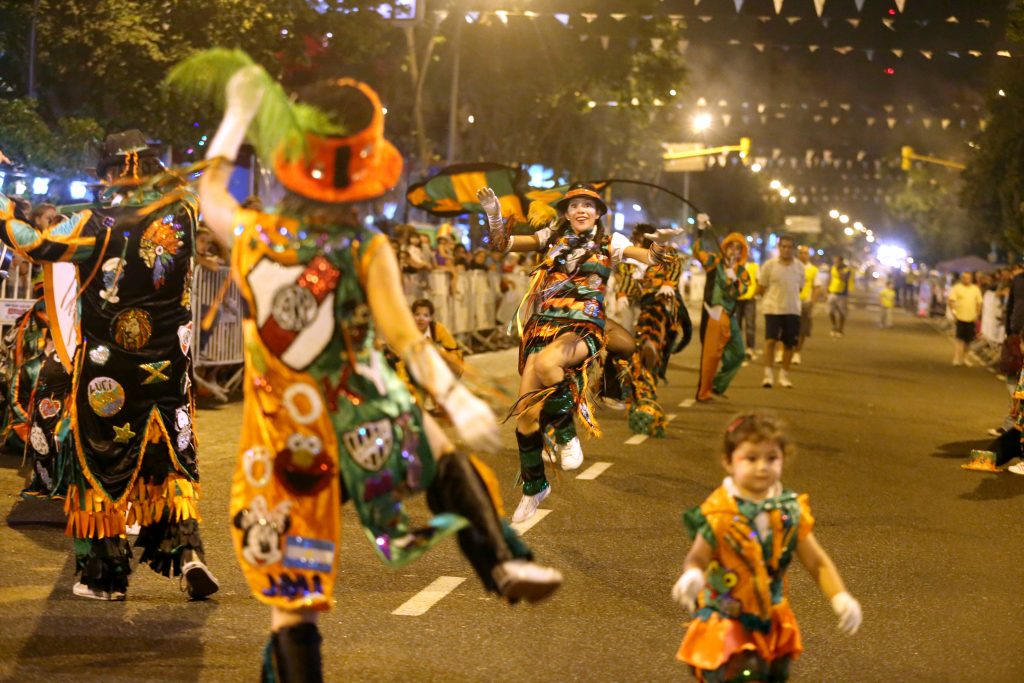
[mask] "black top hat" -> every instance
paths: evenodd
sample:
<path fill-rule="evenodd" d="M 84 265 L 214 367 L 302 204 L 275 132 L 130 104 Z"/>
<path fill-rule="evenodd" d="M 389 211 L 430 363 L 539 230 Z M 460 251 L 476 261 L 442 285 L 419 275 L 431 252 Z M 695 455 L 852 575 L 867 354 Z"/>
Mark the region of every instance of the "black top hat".
<path fill-rule="evenodd" d="M 156 150 L 150 147 L 144 134 L 136 128 L 118 133 L 108 135 L 100 147 L 100 159 L 96 166 L 95 173 L 98 178 L 105 179 L 108 171 L 111 167 L 133 163 L 132 159 L 157 156 Z M 138 174 L 136 162 L 135 167 L 135 174 Z"/>
<path fill-rule="evenodd" d="M 561 214 L 565 214 L 572 199 L 577 198 L 587 198 L 595 202 L 599 218 L 607 213 L 608 209 L 599 192 L 593 185 L 586 183 L 573 183 L 569 188 L 565 195 L 556 203 L 556 208 Z"/>

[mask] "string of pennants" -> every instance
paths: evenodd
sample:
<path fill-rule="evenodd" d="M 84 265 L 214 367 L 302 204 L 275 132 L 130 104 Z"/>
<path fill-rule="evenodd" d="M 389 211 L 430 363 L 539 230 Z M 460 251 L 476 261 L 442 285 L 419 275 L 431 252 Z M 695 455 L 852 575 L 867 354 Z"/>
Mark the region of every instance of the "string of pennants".
<path fill-rule="evenodd" d="M 937 129 L 946 130 L 952 127 L 964 130 L 973 130 L 973 120 L 962 118 L 956 119 L 944 117 L 923 117 L 917 118 L 907 117 L 901 118 L 893 116 L 871 116 L 859 117 L 855 119 L 870 128 L 876 125 L 884 125 L 890 129 L 894 129 L 897 125 L 906 126 L 920 125 L 926 130 Z M 721 124 L 725 127 L 730 127 L 733 122 L 749 125 L 758 122 L 765 126 L 772 120 L 783 120 L 790 117 L 784 112 L 775 112 L 774 114 L 744 115 L 736 116 L 726 113 L 720 115 Z M 836 115 L 814 114 L 804 117 L 803 122 L 836 126 L 841 122 L 848 122 L 853 117 Z M 987 125 L 987 120 L 983 118 L 977 118 L 977 129 L 984 131 Z"/>
<path fill-rule="evenodd" d="M 939 50 L 862 47 L 851 45 L 830 46 L 819 44 L 804 44 L 757 41 L 748 42 L 735 39 L 720 41 L 706 40 L 702 38 L 699 45 L 714 44 L 734 46 L 749 45 L 761 53 L 770 48 L 779 49 L 784 51 L 833 52 L 843 55 L 862 52 L 870 61 L 879 53 L 891 54 L 899 58 L 918 55 L 928 60 L 938 57 L 949 57 L 956 58 L 971 57 L 978 58 L 989 55 L 1005 58 L 1024 55 L 1021 51 L 1003 48 L 992 50 L 962 49 L 954 50 Z M 532 20 L 542 17 L 552 17 L 567 27 L 574 16 L 567 13 L 540 12 L 528 10 L 465 11 L 465 18 L 468 23 L 493 25 L 497 23 L 507 25 L 510 17 L 519 17 Z M 654 15 L 639 15 L 643 21 L 650 21 L 656 18 L 667 17 L 673 27 L 685 31 L 683 14 Z M 961 24 L 959 17 L 951 15 L 942 20 L 917 19 L 912 22 L 920 28 L 931 24 Z M 845 22 L 856 29 L 866 20 L 859 18 L 834 18 L 824 17 L 819 20 L 827 28 L 831 22 Z M 582 12 L 577 15 L 590 24 L 603 17 L 599 13 Z M 883 16 L 880 20 L 890 31 L 896 31 L 897 19 Z M 651 48 L 658 51 L 665 45 L 665 39 L 660 37 L 650 37 Z M 609 13 L 604 16 L 618 22 L 635 16 L 625 13 Z M 676 41 L 676 48 L 681 54 L 685 54 L 690 45 L 690 40 L 681 39 Z M 595 35 L 605 50 L 611 45 L 611 36 L 607 34 Z M 990 29 L 992 20 L 985 18 L 975 18 L 972 22 Z M 442 21 L 449 16 L 449 10 L 434 10 L 435 17 Z M 784 19 L 791 25 L 804 21 L 804 17 L 790 16 Z M 705 24 L 713 21 L 716 16 L 695 16 L 697 21 Z M 756 19 L 764 24 L 772 20 L 771 16 L 761 16 Z M 582 42 L 592 37 L 587 34 L 581 34 L 579 38 Z M 824 6 L 825 0 L 815 0 L 816 5 Z M 735 0 L 739 9 L 742 5 L 742 0 Z M 776 0 L 777 7 L 782 6 L 782 0 Z"/>

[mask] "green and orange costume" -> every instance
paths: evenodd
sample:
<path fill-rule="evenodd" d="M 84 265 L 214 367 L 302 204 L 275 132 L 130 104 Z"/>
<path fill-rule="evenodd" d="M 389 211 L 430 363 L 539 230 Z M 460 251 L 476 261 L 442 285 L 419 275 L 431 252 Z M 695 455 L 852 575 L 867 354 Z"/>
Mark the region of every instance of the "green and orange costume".
<path fill-rule="evenodd" d="M 725 237 L 718 253 L 704 250 L 704 237 L 700 236 L 694 243 L 693 255 L 700 263 L 707 275 L 700 329 L 702 345 L 699 377 L 696 396 L 698 401 L 711 400 L 713 393 L 723 395 L 743 363 L 744 345 L 738 321 L 734 315 L 737 300 L 750 286 L 749 274 L 744 267 L 748 254 L 747 242 L 743 235 L 734 232 Z M 730 244 L 740 244 L 740 256 L 732 266 L 735 272 L 732 279 L 727 274 L 722 255 Z"/>

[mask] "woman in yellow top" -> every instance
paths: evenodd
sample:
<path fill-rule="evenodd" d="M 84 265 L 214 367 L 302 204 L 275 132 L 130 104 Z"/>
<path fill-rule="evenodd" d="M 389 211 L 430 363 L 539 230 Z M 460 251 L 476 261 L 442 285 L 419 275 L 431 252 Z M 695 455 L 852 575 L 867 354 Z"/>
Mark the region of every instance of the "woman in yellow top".
<path fill-rule="evenodd" d="M 727 683 L 743 681 L 782 682 L 788 680 L 790 662 L 798 658 L 803 649 L 799 629 L 786 595 L 786 570 L 795 555 L 813 576 L 839 618 L 839 628 L 849 634 L 855 633 L 861 622 L 861 606 L 847 591 L 832 561 L 813 536 L 814 520 L 808 504 L 808 497 L 783 488 L 780 482 L 784 457 L 792 452 L 783 424 L 775 416 L 758 411 L 739 415 L 729 423 L 724 436 L 723 465 L 730 476 L 698 507 L 684 513 L 684 522 L 695 541 L 684 562 L 684 572 L 672 590 L 673 598 L 695 614 L 676 656 L 693 668 L 697 680 L 712 683 Z"/>

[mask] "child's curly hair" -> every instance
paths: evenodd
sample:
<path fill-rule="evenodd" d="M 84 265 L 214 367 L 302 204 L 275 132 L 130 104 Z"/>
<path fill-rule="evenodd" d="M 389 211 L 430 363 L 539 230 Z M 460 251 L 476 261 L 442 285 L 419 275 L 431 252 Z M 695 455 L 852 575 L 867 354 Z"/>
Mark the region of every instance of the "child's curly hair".
<path fill-rule="evenodd" d="M 727 461 L 731 461 L 732 453 L 744 442 L 760 443 L 765 442 L 773 442 L 778 446 L 784 457 L 790 457 L 794 452 L 793 446 L 790 442 L 786 429 L 786 424 L 775 414 L 769 411 L 755 410 L 736 415 L 729 421 L 724 434 L 724 456 Z"/>

